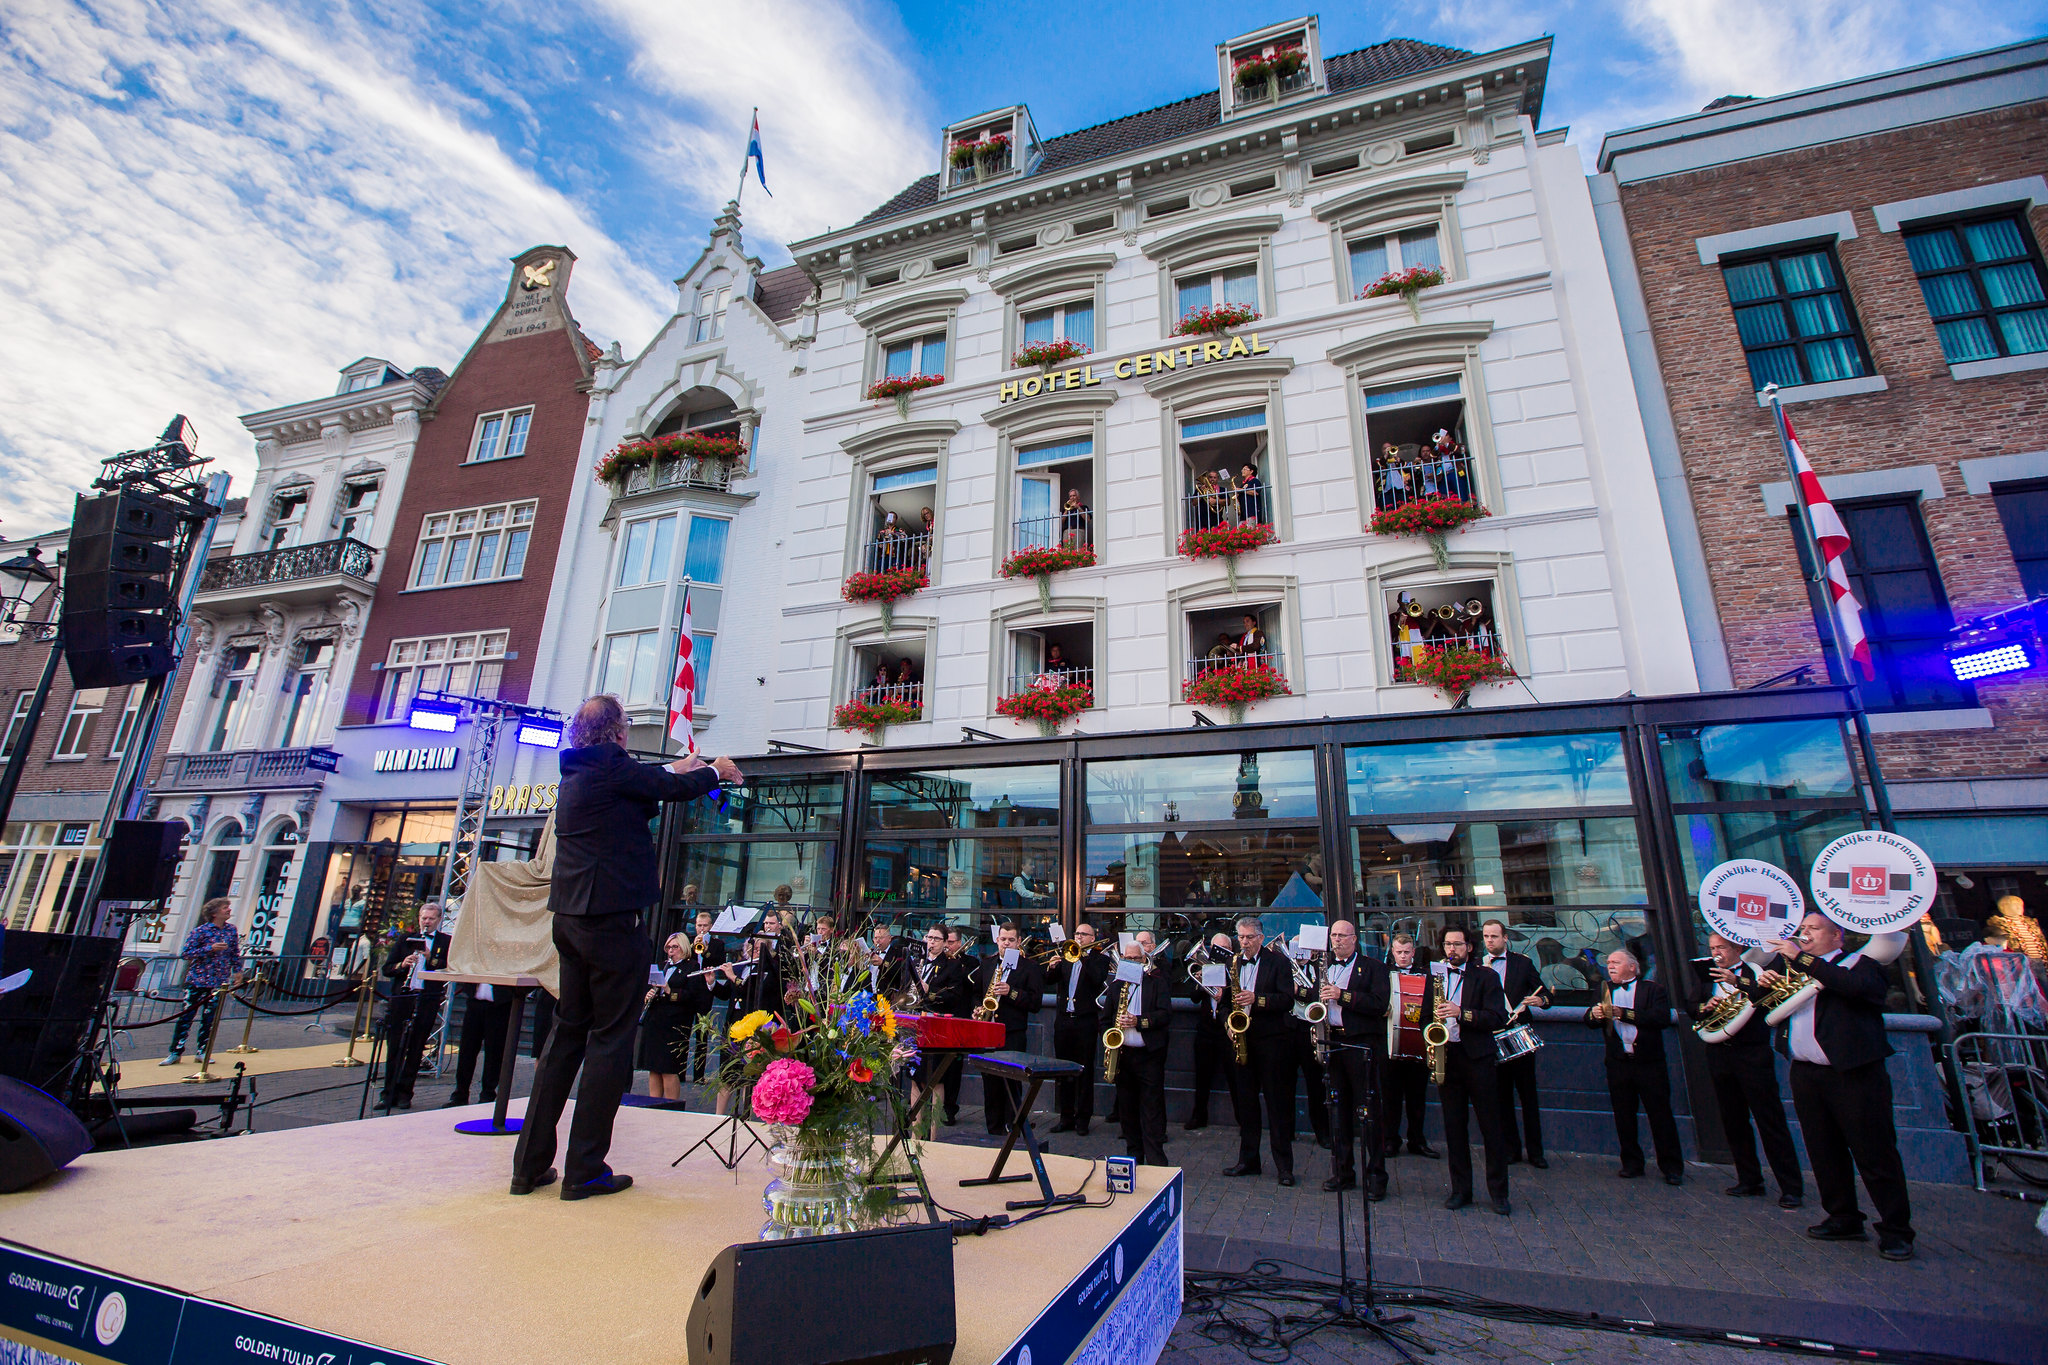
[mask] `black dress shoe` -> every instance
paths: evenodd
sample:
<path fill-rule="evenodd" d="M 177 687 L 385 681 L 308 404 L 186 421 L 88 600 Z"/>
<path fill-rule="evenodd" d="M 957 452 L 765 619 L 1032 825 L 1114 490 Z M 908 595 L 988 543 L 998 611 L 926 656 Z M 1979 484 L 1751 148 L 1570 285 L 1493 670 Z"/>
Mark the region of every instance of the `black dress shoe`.
<path fill-rule="evenodd" d="M 1732 1197 L 1759 1197 L 1766 1194 L 1766 1189 L 1762 1184 L 1748 1185 L 1738 1183 L 1723 1190 L 1724 1195 Z"/>
<path fill-rule="evenodd" d="M 1089 1135 L 1090 1129 L 1090 1120 L 1082 1120 L 1077 1123 L 1075 1130 L 1078 1136 L 1085 1137 Z"/>
<path fill-rule="evenodd" d="M 1665 1173 L 1662 1178 L 1666 1184 L 1675 1187 L 1684 1185 L 1684 1178 L 1682 1173 Z"/>
<path fill-rule="evenodd" d="M 1505 1199 L 1492 1201 L 1491 1206 L 1493 1212 L 1500 1216 L 1506 1217 L 1511 1216 L 1512 1210 L 1509 1200 Z"/>
<path fill-rule="evenodd" d="M 1646 1171 L 1639 1169 L 1630 1169 L 1624 1168 L 1616 1172 L 1618 1178 L 1625 1179 L 1640 1179 L 1644 1177 Z"/>
<path fill-rule="evenodd" d="M 1508 1155 L 1505 1163 L 1510 1165 L 1523 1163 L 1524 1159 L 1520 1152 L 1515 1152 Z"/>
<path fill-rule="evenodd" d="M 1813 1240 L 1826 1241 L 1867 1241 L 1867 1235 L 1861 1226 L 1850 1226 L 1839 1224 L 1830 1219 L 1819 1224 L 1811 1226 L 1806 1230 L 1806 1235 Z"/>
<path fill-rule="evenodd" d="M 1327 1192 L 1335 1192 L 1356 1189 L 1357 1185 L 1356 1178 L 1333 1176 L 1322 1182 L 1322 1188 Z"/>
<path fill-rule="evenodd" d="M 1803 1207 L 1803 1197 L 1799 1195 L 1781 1195 L 1778 1201 L 1779 1208 L 1790 1210 L 1796 1210 Z"/>
<path fill-rule="evenodd" d="M 957 1114 L 947 1114 L 942 1117 L 942 1122 L 943 1126 L 957 1126 L 960 1121 Z"/>
<path fill-rule="evenodd" d="M 1188 1132 L 1195 1132 L 1204 1130 L 1208 1125 L 1206 1118 L 1198 1121 L 1192 1119 L 1183 1124 L 1183 1131 Z"/>
<path fill-rule="evenodd" d="M 1388 1186 L 1386 1180 L 1382 1178 L 1368 1178 L 1365 1197 L 1372 1202 L 1381 1202 L 1387 1197 Z"/>
<path fill-rule="evenodd" d="M 466 1107 L 470 1102 L 467 1096 L 457 1093 L 449 1098 L 441 1107 L 445 1108 Z"/>
<path fill-rule="evenodd" d="M 557 1168 L 549 1167 L 539 1175 L 529 1180 L 516 1174 L 511 1179 L 509 1193 L 515 1196 L 523 1196 L 530 1193 L 534 1190 L 554 1183 L 559 1178 Z"/>
<path fill-rule="evenodd" d="M 608 1172 L 602 1176 L 575 1186 L 564 1185 L 560 1197 L 563 1201 L 573 1201 L 621 1192 L 631 1187 L 634 1179 L 629 1175 Z"/>
<path fill-rule="evenodd" d="M 1322 1150 L 1329 1150 L 1331 1146 L 1331 1141 L 1327 1135 L 1319 1135 L 1314 1139 L 1316 1147 Z"/>
<path fill-rule="evenodd" d="M 1410 1144 L 1407 1149 L 1410 1153 L 1430 1159 L 1440 1159 L 1441 1154 L 1435 1149 L 1424 1143 Z"/>
<path fill-rule="evenodd" d="M 1544 1157 L 1539 1155 L 1528 1157 L 1527 1164 L 1536 1169 L 1545 1170 L 1549 1169 L 1549 1163 Z"/>
<path fill-rule="evenodd" d="M 1290 1172 L 1277 1175 L 1277 1185 L 1283 1188 L 1293 1188 L 1297 1183 L 1295 1175 Z"/>
<path fill-rule="evenodd" d="M 1887 1261 L 1901 1262 L 1911 1259 L 1914 1254 L 1913 1242 L 1900 1240 L 1880 1240 L 1879 1255 Z"/>
<path fill-rule="evenodd" d="M 1066 1120 L 1062 1120 L 1051 1128 L 1048 1132 L 1055 1133 L 1069 1132 L 1074 1130 L 1074 1124 L 1070 1121 Z"/>
<path fill-rule="evenodd" d="M 1471 1205 L 1473 1201 L 1470 1195 L 1452 1194 L 1443 1201 L 1443 1207 L 1448 1210 L 1457 1210 Z"/>
<path fill-rule="evenodd" d="M 1261 1165 L 1241 1161 L 1223 1169 L 1222 1174 L 1226 1177 L 1239 1177 L 1260 1175 L 1262 1171 Z"/>

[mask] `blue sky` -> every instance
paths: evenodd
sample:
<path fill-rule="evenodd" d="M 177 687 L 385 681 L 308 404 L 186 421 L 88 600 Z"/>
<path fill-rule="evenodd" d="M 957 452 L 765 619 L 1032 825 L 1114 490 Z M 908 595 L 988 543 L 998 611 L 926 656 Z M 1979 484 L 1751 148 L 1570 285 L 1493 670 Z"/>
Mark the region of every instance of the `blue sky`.
<path fill-rule="evenodd" d="M 364 353 L 451 369 L 502 293 L 507 258 L 538 242 L 568 243 L 580 257 L 571 304 L 592 334 L 636 350 L 673 306 L 672 276 L 691 258 L 735 181 L 750 106 L 760 105 L 773 198 L 748 194 L 748 242 L 773 265 L 788 260 L 781 243 L 850 222 L 934 165 L 937 126 L 989 107 L 1024 101 L 1046 137 L 1186 96 L 1212 81 L 1214 42 L 1307 11 L 1292 3 L 958 4 L 864 0 L 590 0 L 568 7 L 529 0 L 181 0 L 17 0 L 0 8 L 0 281 L 10 303 L 0 345 L 11 401 L 0 407 L 0 536 L 58 525 L 103 455 L 149 440 L 174 410 L 194 417 L 204 445 L 245 487 L 255 456 L 235 416 L 331 393 L 337 369 Z M 1555 34 L 1544 124 L 1569 124 L 1589 159 L 1602 131 L 1693 110 L 1720 93 L 1770 95 L 2048 32 L 2048 0 L 1571 0 L 1539 6 L 1494 0 L 1397 1 L 1323 9 L 1324 51 L 1335 53 L 1400 35 L 1482 50 Z"/>

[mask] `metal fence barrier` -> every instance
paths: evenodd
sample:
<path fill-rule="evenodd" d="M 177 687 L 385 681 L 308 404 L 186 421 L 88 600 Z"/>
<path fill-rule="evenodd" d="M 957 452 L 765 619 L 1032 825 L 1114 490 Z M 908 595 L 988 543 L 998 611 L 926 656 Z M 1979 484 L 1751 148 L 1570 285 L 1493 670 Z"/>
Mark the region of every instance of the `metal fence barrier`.
<path fill-rule="evenodd" d="M 1987 1158 L 1996 1157 L 2015 1175 L 2030 1185 L 2048 1187 L 2048 1035 L 2025 1033 L 1980 1033 L 1963 1035 L 1950 1044 L 1951 1056 L 1966 1091 L 1964 1110 L 1977 1190 L 1985 1190 Z"/>

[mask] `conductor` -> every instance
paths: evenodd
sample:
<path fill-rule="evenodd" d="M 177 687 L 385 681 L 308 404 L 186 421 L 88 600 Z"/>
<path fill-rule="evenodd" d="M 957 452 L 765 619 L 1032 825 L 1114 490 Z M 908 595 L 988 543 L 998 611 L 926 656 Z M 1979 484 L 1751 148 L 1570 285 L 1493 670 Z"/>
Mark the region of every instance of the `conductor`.
<path fill-rule="evenodd" d="M 510 1193 L 522 1196 L 557 1180 L 554 1158 L 560 1117 L 579 1069 L 583 1072 L 565 1160 L 564 1201 L 620 1192 L 633 1182 L 605 1165 L 616 1112 L 632 1077 L 631 1046 L 652 950 L 639 915 L 660 899 L 657 859 L 649 828 L 662 803 L 704 797 L 722 781 L 738 783 L 742 775 L 728 757 L 708 764 L 692 755 L 664 766 L 637 762 L 622 747 L 629 728 L 622 705 L 614 695 L 587 698 L 574 715 L 559 762 L 562 779 L 556 811 L 556 852 L 549 898 L 553 940 L 560 959 L 560 995 L 514 1156 Z"/>

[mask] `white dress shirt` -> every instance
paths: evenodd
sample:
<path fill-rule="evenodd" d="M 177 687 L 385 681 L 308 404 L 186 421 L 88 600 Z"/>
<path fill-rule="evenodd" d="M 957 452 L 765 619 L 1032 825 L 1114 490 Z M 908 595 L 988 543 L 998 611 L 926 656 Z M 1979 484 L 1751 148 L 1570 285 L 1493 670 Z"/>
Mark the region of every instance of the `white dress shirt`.
<path fill-rule="evenodd" d="M 1795 1060 L 1823 1066 L 1832 1065 L 1814 1032 L 1818 998 L 1812 999 L 1789 1020 L 1787 1042 L 1790 1056 Z M 1824 956 L 1821 960 L 1833 963 L 1842 955 L 1838 951 Z"/>
<path fill-rule="evenodd" d="M 1632 980 L 1626 984 L 1614 987 L 1611 998 L 1614 1006 L 1619 1009 L 1633 1009 L 1637 982 Z M 1634 1055 L 1638 1029 L 1635 1024 L 1617 1019 L 1613 1021 L 1626 1054 Z"/>
<path fill-rule="evenodd" d="M 1341 991 L 1346 990 L 1358 960 L 1355 954 L 1351 958 L 1331 965 L 1327 971 L 1327 981 Z M 1327 1007 L 1326 1022 L 1332 1027 L 1341 1028 L 1343 1024 L 1342 1007 L 1334 1002 L 1330 1002 Z"/>
<path fill-rule="evenodd" d="M 1486 965 L 1499 977 L 1505 993 L 1508 964 L 1506 953 L 1499 954 L 1487 954 L 1486 959 Z"/>
<path fill-rule="evenodd" d="M 1446 964 L 1442 980 L 1444 999 L 1461 1011 L 1462 1004 L 1463 969 Z M 1461 1022 L 1456 1013 L 1445 1022 L 1451 1043 L 1461 1041 Z"/>
<path fill-rule="evenodd" d="M 1082 968 L 1087 959 L 1085 955 L 1080 959 L 1068 965 L 1068 979 L 1065 1006 L 1065 1012 L 1070 1015 L 1076 1012 L 1077 991 L 1082 975 Z"/>

